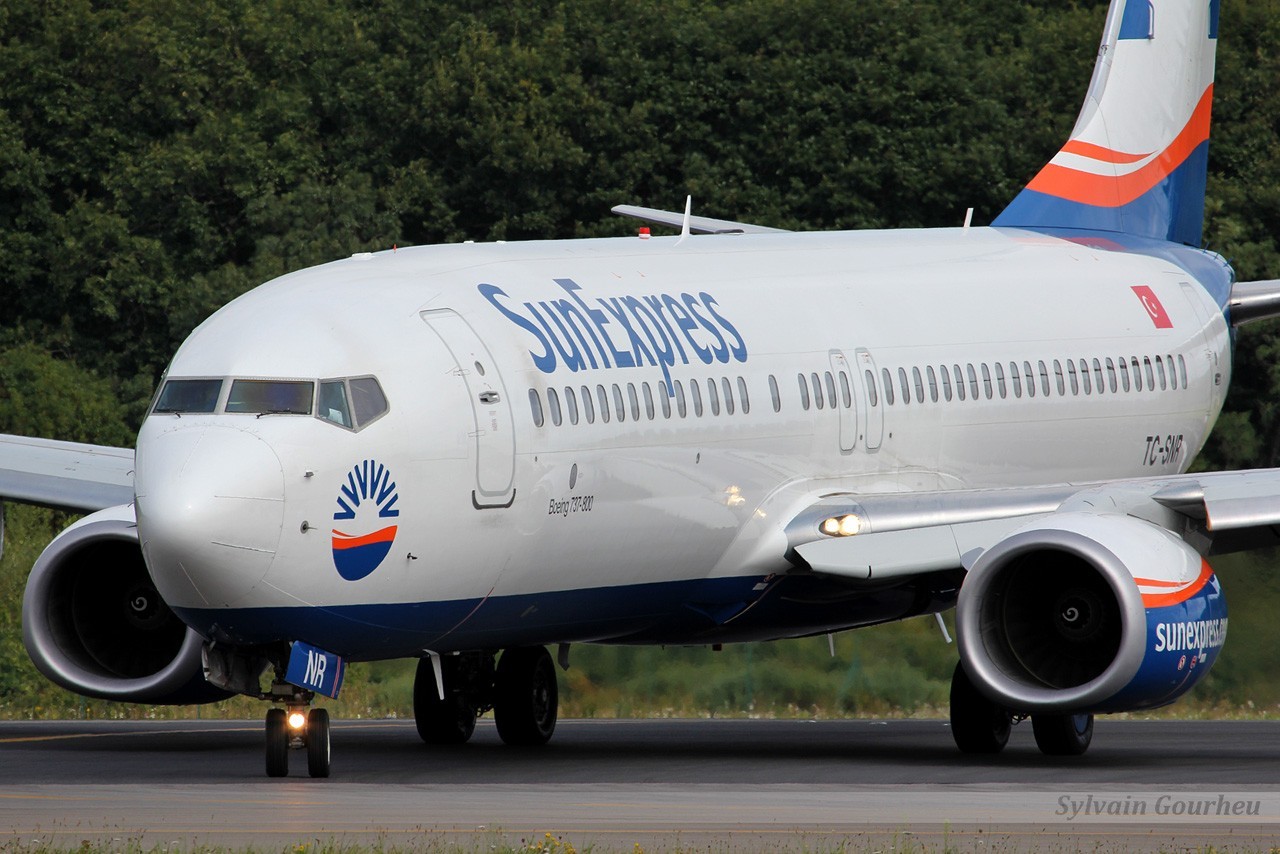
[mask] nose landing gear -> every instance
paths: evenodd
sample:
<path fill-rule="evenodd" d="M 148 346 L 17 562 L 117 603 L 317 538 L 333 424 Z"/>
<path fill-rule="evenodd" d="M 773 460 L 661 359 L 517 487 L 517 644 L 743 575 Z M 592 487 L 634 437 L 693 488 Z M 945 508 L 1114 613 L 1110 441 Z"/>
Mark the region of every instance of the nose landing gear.
<path fill-rule="evenodd" d="M 331 747 L 330 742 L 330 724 L 328 711 L 322 708 L 307 709 L 314 697 L 314 693 L 297 689 L 293 686 L 277 683 L 272 686 L 271 699 L 286 702 L 286 709 L 274 708 L 267 712 L 265 723 L 266 745 L 266 769 L 268 777 L 283 777 L 288 775 L 289 755 L 290 750 L 306 750 L 308 771 L 312 778 L 327 778 L 330 774 Z M 282 688 L 287 690 L 287 696 L 280 696 L 276 691 Z"/>
<path fill-rule="evenodd" d="M 252 647 L 238 647 L 207 642 L 202 651 L 205 678 L 210 684 L 227 691 L 284 706 L 270 709 L 265 716 L 266 770 L 268 777 L 284 777 L 288 775 L 289 755 L 290 750 L 306 750 L 308 771 L 311 777 L 326 778 L 330 775 L 330 723 L 328 710 L 310 707 L 317 693 L 288 680 L 318 677 L 313 686 L 324 684 L 333 688 L 332 693 L 325 692 L 325 696 L 336 697 L 343 663 L 337 656 L 301 644 Z M 290 664 L 295 646 L 305 646 L 300 658 L 311 665 L 302 675 L 290 675 Z M 275 671 L 268 690 L 262 691 L 261 678 L 269 670 Z M 327 669 L 331 675 L 328 681 L 319 678 Z"/>

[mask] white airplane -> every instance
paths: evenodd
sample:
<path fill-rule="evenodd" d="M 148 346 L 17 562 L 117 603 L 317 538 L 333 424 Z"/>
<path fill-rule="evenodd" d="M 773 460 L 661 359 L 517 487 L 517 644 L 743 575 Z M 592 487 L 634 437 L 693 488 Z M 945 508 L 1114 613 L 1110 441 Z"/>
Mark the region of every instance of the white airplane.
<path fill-rule="evenodd" d="M 1205 556 L 1277 542 L 1280 471 L 1186 474 L 1219 413 L 1228 384 L 1233 326 L 1280 313 L 1280 282 L 1237 283 L 1222 257 L 1200 249 L 1218 0 L 1113 0 L 1086 103 L 1068 142 L 989 228 L 801 233 L 624 206 L 619 212 L 681 228 L 680 236 L 431 246 L 360 255 L 275 279 L 227 305 L 195 330 L 173 358 L 131 452 L 10 436 L 0 441 L 0 498 L 92 512 L 57 537 L 34 565 L 24 599 L 24 640 L 37 667 L 56 683 L 86 696 L 150 703 L 203 701 L 239 693 L 275 702 L 266 720 L 268 775 L 286 775 L 290 748 L 306 748 L 311 775 L 330 773 L 328 717 L 310 701 L 338 693 L 344 662 L 417 657 L 416 726 L 425 742 L 466 742 L 479 714 L 491 709 L 504 742 L 546 743 L 557 721 L 556 676 L 548 645 L 565 665 L 570 643 L 719 644 L 840 631 L 955 608 L 960 658 L 951 689 L 951 727 L 961 750 L 988 754 L 1004 748 L 1012 719 L 1028 716 L 1046 754 L 1082 754 L 1092 739 L 1094 714 L 1161 707 L 1187 691 L 1213 665 L 1227 631 L 1226 601 Z"/>

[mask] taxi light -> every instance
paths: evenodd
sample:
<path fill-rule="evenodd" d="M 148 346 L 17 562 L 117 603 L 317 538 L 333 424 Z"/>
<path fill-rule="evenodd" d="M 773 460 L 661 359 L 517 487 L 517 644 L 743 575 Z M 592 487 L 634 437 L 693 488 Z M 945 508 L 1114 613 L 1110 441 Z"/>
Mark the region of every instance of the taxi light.
<path fill-rule="evenodd" d="M 291 712 L 288 717 L 288 723 L 291 729 L 298 730 L 302 729 L 304 727 L 306 720 L 305 716 L 300 712 Z"/>
<path fill-rule="evenodd" d="M 839 536 L 840 524 L 838 518 L 832 517 L 827 519 L 822 522 L 821 529 L 822 533 L 831 536 Z"/>

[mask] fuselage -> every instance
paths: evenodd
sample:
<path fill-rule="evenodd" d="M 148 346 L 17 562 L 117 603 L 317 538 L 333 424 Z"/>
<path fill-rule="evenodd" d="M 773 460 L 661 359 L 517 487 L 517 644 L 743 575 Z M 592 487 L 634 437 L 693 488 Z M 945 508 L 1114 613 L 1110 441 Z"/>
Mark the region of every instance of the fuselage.
<path fill-rule="evenodd" d="M 554 642 L 708 642 L 790 636 L 885 621 L 950 606 L 959 582 L 954 573 L 859 588 L 789 570 L 785 523 L 828 492 L 882 493 L 1084 481 L 1183 472 L 1203 443 L 1222 404 L 1230 374 L 1230 335 L 1223 313 L 1231 270 L 1214 255 L 1168 244 L 1002 228 L 449 245 L 358 256 L 285 276 L 234 300 L 195 331 L 174 357 L 165 380 L 208 380 L 213 404 L 152 412 L 138 437 L 137 517 L 148 566 L 165 601 L 202 635 L 241 644 L 302 639 L 357 659 Z M 307 406 L 246 402 L 246 389 L 265 395 L 289 389 Z M 375 386 L 385 403 L 355 400 Z"/>

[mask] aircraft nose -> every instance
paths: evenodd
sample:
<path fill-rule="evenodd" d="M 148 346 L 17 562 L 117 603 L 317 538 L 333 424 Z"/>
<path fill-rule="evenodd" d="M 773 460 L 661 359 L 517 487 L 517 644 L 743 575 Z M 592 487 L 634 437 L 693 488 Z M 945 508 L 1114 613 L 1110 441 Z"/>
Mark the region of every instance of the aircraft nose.
<path fill-rule="evenodd" d="M 283 517 L 284 481 L 281 463 L 272 448 L 256 435 L 234 427 L 204 427 L 180 428 L 139 439 L 135 477 L 137 523 L 144 555 L 160 594 L 171 606 L 198 608 L 232 606 L 249 593 L 268 571 L 279 545 Z"/>

